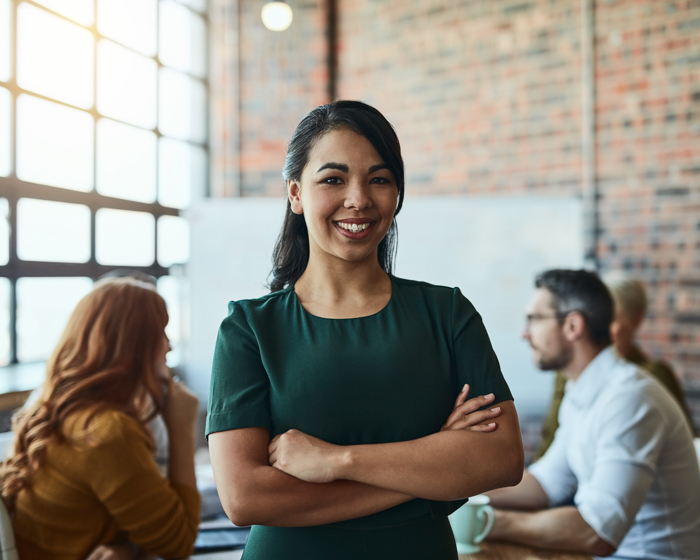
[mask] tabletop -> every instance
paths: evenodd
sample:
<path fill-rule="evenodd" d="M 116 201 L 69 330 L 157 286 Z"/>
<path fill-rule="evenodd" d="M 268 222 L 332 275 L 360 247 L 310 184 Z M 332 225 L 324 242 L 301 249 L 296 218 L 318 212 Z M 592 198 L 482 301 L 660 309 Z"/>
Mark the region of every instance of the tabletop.
<path fill-rule="evenodd" d="M 591 556 L 585 554 L 544 550 L 522 545 L 494 541 L 482 543 L 482 551 L 476 554 L 464 554 L 459 556 L 459 560 L 591 560 Z M 243 550 L 204 554 L 192 556 L 190 560 L 240 560 Z"/>

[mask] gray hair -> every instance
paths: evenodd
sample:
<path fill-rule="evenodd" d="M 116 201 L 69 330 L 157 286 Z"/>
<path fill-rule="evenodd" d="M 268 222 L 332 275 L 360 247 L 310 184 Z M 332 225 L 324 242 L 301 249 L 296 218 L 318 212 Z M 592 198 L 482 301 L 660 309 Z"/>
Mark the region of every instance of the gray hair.
<path fill-rule="evenodd" d="M 606 273 L 602 278 L 609 290 L 614 300 L 616 311 L 629 318 L 645 317 L 647 308 L 647 298 L 644 284 L 640 280 L 632 278 L 621 271 L 616 270 Z"/>

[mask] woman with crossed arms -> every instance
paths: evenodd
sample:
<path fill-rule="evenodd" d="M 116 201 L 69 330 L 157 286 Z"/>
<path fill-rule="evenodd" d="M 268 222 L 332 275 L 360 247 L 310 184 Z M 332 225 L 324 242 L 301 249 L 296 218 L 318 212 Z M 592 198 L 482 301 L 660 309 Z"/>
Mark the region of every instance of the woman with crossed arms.
<path fill-rule="evenodd" d="M 360 102 L 340 101 L 313 109 L 298 126 L 289 145 L 284 171 L 288 192 L 287 213 L 275 251 L 270 295 L 257 299 L 231 302 L 216 343 L 207 429 L 215 478 L 224 507 L 234 524 L 253 526 L 244 555 L 244 559 L 457 559 L 457 553 L 447 517 L 469 497 L 497 487 L 518 484 L 523 471 L 523 453 L 515 407 L 478 312 L 458 290 L 397 278 L 391 274 L 396 237 L 395 217 L 404 201 L 404 171 L 398 139 L 389 122 L 375 109 Z"/>

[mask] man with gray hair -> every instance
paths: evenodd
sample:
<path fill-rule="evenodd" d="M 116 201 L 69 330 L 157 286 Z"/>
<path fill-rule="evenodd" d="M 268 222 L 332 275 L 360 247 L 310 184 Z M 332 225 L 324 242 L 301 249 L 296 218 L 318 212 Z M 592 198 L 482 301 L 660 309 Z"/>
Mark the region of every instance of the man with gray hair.
<path fill-rule="evenodd" d="M 560 410 L 560 426 L 547 453 L 526 471 L 519 485 L 488 492 L 495 510 L 495 521 L 489 537 L 547 548 L 576 551 L 628 560 L 697 560 L 700 549 L 700 475 L 691 432 L 679 405 L 667 390 L 635 365 L 619 358 L 611 344 L 610 327 L 613 316 L 613 301 L 606 287 L 594 273 L 582 270 L 551 270 L 537 276 L 536 289 L 528 306 L 523 336 L 530 344 L 534 361 L 541 370 L 559 370 L 569 382 Z"/>
<path fill-rule="evenodd" d="M 613 271 L 606 274 L 602 278 L 613 298 L 615 311 L 611 329 L 612 340 L 618 355 L 635 364 L 660 382 L 675 397 L 682 409 L 692 430 L 692 422 L 681 387 L 671 367 L 666 362 L 654 360 L 645 355 L 634 340 L 645 318 L 647 309 L 647 299 L 645 287 L 641 281 L 631 278 L 620 271 Z M 558 371 L 555 378 L 553 395 L 551 404 L 542 427 L 542 437 L 535 459 L 542 457 L 551 444 L 558 426 L 559 409 L 564 395 L 566 378 Z"/>

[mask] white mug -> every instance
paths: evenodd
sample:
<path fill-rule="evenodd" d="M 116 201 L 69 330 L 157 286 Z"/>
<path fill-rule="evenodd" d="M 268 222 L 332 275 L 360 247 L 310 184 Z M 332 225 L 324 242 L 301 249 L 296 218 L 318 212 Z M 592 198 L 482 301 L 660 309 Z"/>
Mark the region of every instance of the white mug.
<path fill-rule="evenodd" d="M 481 551 L 479 544 L 488 534 L 493 526 L 494 518 L 494 510 L 489 504 L 489 496 L 479 495 L 469 498 L 469 501 L 449 516 L 450 521 L 457 545 L 458 554 L 472 554 Z"/>

